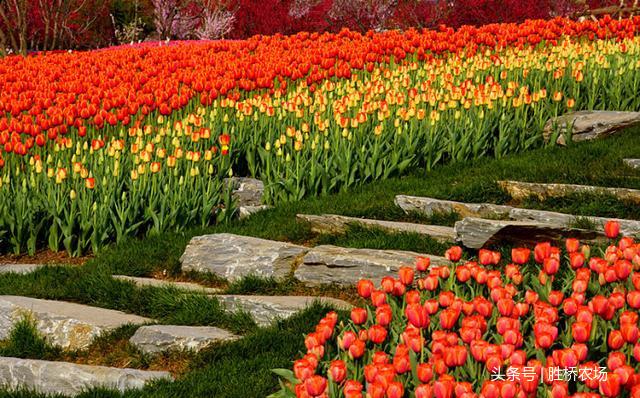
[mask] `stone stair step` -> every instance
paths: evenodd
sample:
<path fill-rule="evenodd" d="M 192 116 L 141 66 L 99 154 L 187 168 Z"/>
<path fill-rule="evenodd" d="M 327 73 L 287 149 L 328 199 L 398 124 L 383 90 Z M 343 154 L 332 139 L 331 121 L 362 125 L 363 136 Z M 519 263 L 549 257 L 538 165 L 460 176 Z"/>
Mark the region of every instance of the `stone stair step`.
<path fill-rule="evenodd" d="M 593 242 L 600 239 L 604 240 L 604 235 L 595 231 L 590 231 L 534 221 L 494 220 L 469 217 L 455 223 L 454 227 L 458 241 L 468 248 L 479 249 L 489 244 L 506 241 L 517 244 L 524 244 L 528 245 L 543 241 L 561 241 L 569 237 L 576 238 L 586 242 Z"/>
<path fill-rule="evenodd" d="M 73 396 L 91 388 L 101 388 L 114 389 L 122 392 L 133 389 L 141 389 L 147 382 L 159 380 L 173 380 L 169 372 L 153 371 L 145 371 L 133 369 L 83 365 L 65 362 L 60 362 L 4 357 L 0 357 L 0 388 L 12 391 L 24 389 L 32 390 L 44 394 L 60 394 L 68 396 Z"/>
<path fill-rule="evenodd" d="M 396 199 L 396 204 L 406 212 L 417 212 L 424 215 L 430 216 L 438 212 L 454 212 L 464 217 L 511 220 L 516 221 L 533 221 L 561 226 L 570 228 L 580 220 L 586 220 L 594 225 L 594 231 L 603 232 L 605 223 L 610 220 L 618 221 L 621 226 L 621 232 L 625 235 L 640 235 L 640 220 L 615 219 L 602 217 L 588 216 L 578 216 L 556 212 L 529 209 L 485 203 L 467 203 L 424 197 L 414 197 L 399 195 Z"/>
<path fill-rule="evenodd" d="M 566 139 L 564 134 L 570 131 L 571 137 L 571 141 L 578 142 L 603 138 L 629 127 L 640 124 L 640 112 L 604 111 L 579 111 L 566 114 L 549 120 L 545 126 L 543 136 L 547 142 L 558 127 L 561 133 L 557 139 L 557 144 L 562 145 L 566 145 Z"/>
<path fill-rule="evenodd" d="M 22 274 L 26 274 L 34 272 L 38 269 L 49 266 L 45 264 L 0 264 L 0 274 L 11 273 Z"/>
<path fill-rule="evenodd" d="M 619 219 L 602 217 L 588 216 L 578 216 L 562 213 L 548 211 L 524 209 L 520 208 L 513 208 L 510 213 L 510 219 L 518 221 L 535 221 L 545 223 L 560 225 L 567 227 L 574 225 L 580 220 L 584 220 L 593 224 L 595 231 L 603 233 L 605 223 L 610 220 L 617 221 L 620 225 L 622 235 L 629 236 L 640 235 L 640 220 Z"/>
<path fill-rule="evenodd" d="M 216 327 L 194 326 L 156 325 L 141 326 L 130 339 L 131 344 L 147 354 L 154 354 L 170 350 L 188 350 L 197 352 L 216 342 L 236 340 L 239 337 L 227 331 Z"/>
<path fill-rule="evenodd" d="M 378 220 L 360 218 L 329 214 L 321 215 L 314 215 L 298 214 L 297 219 L 310 223 L 312 231 L 319 233 L 342 233 L 346 231 L 349 225 L 356 224 L 367 227 L 375 227 L 397 233 L 415 233 L 431 237 L 437 240 L 444 241 L 451 241 L 455 238 L 453 228 L 444 226 L 437 226 L 412 223 Z"/>
<path fill-rule="evenodd" d="M 29 316 L 35 321 L 37 329 L 46 339 L 49 343 L 67 350 L 74 350 L 83 349 L 89 346 L 94 338 L 103 333 L 128 324 L 141 324 L 153 322 L 151 319 L 118 311 L 61 301 L 45 300 L 27 297 L 15 296 L 0 296 L 0 340 L 8 338 L 13 326 L 25 316 Z"/>
<path fill-rule="evenodd" d="M 415 212 L 429 217 L 439 213 L 449 213 L 454 212 L 459 214 L 464 217 L 494 218 L 506 218 L 511 210 L 511 206 L 488 204 L 490 203 L 471 204 L 453 201 L 436 199 L 427 197 L 421 197 L 402 195 L 395 196 L 395 204 L 399 207 L 406 213 L 410 213 Z"/>
<path fill-rule="evenodd" d="M 207 287 L 196 283 L 188 282 L 182 282 L 162 280 L 153 278 L 134 277 L 123 275 L 113 275 L 113 278 L 119 280 L 132 283 L 140 287 L 170 287 L 182 290 L 207 294 L 216 294 L 221 292 L 221 289 Z"/>
<path fill-rule="evenodd" d="M 396 276 L 398 269 L 402 266 L 414 266 L 417 257 L 430 257 L 433 265 L 444 265 L 449 263 L 445 258 L 441 257 L 406 251 L 388 250 L 360 249 L 346 248 L 329 245 L 323 245 L 311 249 L 304 257 L 302 263 L 295 272 L 295 277 L 299 280 L 310 285 L 329 284 L 334 283 L 342 285 L 353 285 L 363 278 L 372 279 L 377 285 L 384 276 Z"/>
<path fill-rule="evenodd" d="M 243 311 L 249 313 L 259 326 L 267 326 L 277 319 L 285 319 L 304 309 L 314 303 L 314 301 L 333 306 L 337 309 L 348 310 L 352 308 L 351 304 L 341 300 L 329 297 L 297 296 L 263 296 L 241 295 L 217 295 L 216 297 L 228 311 Z"/>
<path fill-rule="evenodd" d="M 200 236 L 192 238 L 181 258 L 182 270 L 212 273 L 228 280 L 233 281 L 249 275 L 280 278 L 289 274 L 293 266 L 299 262 L 308 249 L 304 247 L 288 243 L 268 240 L 245 236 L 223 233 Z"/>
<path fill-rule="evenodd" d="M 624 159 L 623 161 L 625 165 L 631 168 L 636 169 L 640 169 L 640 159 Z"/>
<path fill-rule="evenodd" d="M 498 185 L 508 193 L 514 200 L 524 200 L 531 196 L 536 197 L 540 200 L 553 197 L 565 197 L 572 194 L 604 194 L 611 195 L 621 200 L 629 201 L 640 205 L 640 190 L 635 189 L 602 187 L 571 184 L 541 183 L 533 183 L 514 181 L 498 181 Z"/>

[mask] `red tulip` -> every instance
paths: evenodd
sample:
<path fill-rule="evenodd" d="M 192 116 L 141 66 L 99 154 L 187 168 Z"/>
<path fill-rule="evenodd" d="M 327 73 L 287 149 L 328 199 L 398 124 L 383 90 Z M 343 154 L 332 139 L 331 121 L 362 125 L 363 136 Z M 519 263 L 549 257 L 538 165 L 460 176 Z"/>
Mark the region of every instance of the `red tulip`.
<path fill-rule="evenodd" d="M 620 375 L 613 373 L 608 373 L 606 379 L 599 381 L 599 389 L 600 393 L 607 397 L 619 397 L 621 388 L 620 383 Z"/>
<path fill-rule="evenodd" d="M 422 384 L 415 388 L 415 398 L 432 398 L 433 394 L 433 390 L 431 386 L 432 385 Z"/>
<path fill-rule="evenodd" d="M 399 278 L 400 282 L 406 286 L 412 284 L 414 276 L 414 269 L 410 267 L 400 267 L 399 272 L 398 270 L 399 276 Z"/>
<path fill-rule="evenodd" d="M 411 365 L 409 355 L 404 354 L 406 355 L 395 355 L 393 359 L 393 365 L 396 373 L 400 375 L 406 373 L 411 370 Z"/>
<path fill-rule="evenodd" d="M 534 258 L 537 263 L 542 263 L 545 259 L 550 257 L 551 253 L 551 245 L 548 241 L 543 243 L 538 243 L 534 248 Z"/>
<path fill-rule="evenodd" d="M 608 357 L 607 360 L 607 367 L 612 370 L 615 370 L 620 367 L 626 364 L 626 357 L 624 353 L 620 352 L 611 352 Z"/>
<path fill-rule="evenodd" d="M 354 341 L 349 348 L 349 353 L 352 358 L 357 359 L 363 356 L 365 351 L 365 343 L 363 340 L 359 339 L 355 341 Z"/>
<path fill-rule="evenodd" d="M 402 383 L 400 382 L 392 382 L 387 389 L 386 393 L 388 398 L 402 398 L 404 395 L 404 388 Z"/>
<path fill-rule="evenodd" d="M 433 376 L 433 370 L 431 365 L 424 363 L 422 363 L 417 365 L 416 371 L 418 379 L 423 383 L 427 383 L 430 382 Z"/>
<path fill-rule="evenodd" d="M 358 293 L 362 298 L 366 299 L 370 297 L 372 292 L 374 291 L 374 285 L 372 281 L 364 279 L 362 279 L 358 281 L 357 285 L 357 289 Z"/>
<path fill-rule="evenodd" d="M 625 343 L 625 341 L 622 334 L 620 330 L 614 330 L 609 333 L 607 340 L 608 345 L 610 349 L 617 350 L 621 348 Z"/>
<path fill-rule="evenodd" d="M 574 269 L 582 268 L 585 262 L 585 257 L 583 253 L 579 252 L 573 252 L 571 253 L 570 254 L 570 266 Z"/>
<path fill-rule="evenodd" d="M 604 227 L 604 231 L 606 236 L 611 239 L 615 239 L 619 235 L 620 231 L 620 224 L 616 221 L 607 221 Z"/>
<path fill-rule="evenodd" d="M 341 360 L 335 360 L 330 363 L 329 369 L 329 374 L 332 380 L 336 383 L 340 384 L 344 381 L 346 377 L 347 371 L 346 363 Z"/>
<path fill-rule="evenodd" d="M 339 339 L 339 346 L 344 350 L 348 350 L 352 343 L 356 341 L 357 339 L 357 335 L 352 331 L 346 331 Z"/>
<path fill-rule="evenodd" d="M 559 269 L 560 263 L 557 259 L 550 257 L 543 259 L 543 268 L 545 273 L 549 275 L 554 275 Z"/>
<path fill-rule="evenodd" d="M 294 362 L 293 370 L 295 377 L 299 380 L 303 382 L 310 377 L 314 375 L 315 371 L 315 367 L 310 364 L 308 360 L 304 359 L 301 359 Z"/>
<path fill-rule="evenodd" d="M 419 304 L 408 304 L 405 310 L 405 314 L 410 324 L 417 328 L 423 328 L 428 327 L 430 319 L 426 309 Z"/>
<path fill-rule="evenodd" d="M 453 328 L 458 319 L 460 312 L 452 309 L 447 309 L 440 312 L 439 316 L 440 322 L 440 327 L 447 330 Z"/>
<path fill-rule="evenodd" d="M 352 309 L 351 314 L 351 319 L 354 324 L 359 325 L 364 324 L 366 321 L 368 316 L 367 311 L 366 309 L 357 307 Z"/>
<path fill-rule="evenodd" d="M 378 325 L 372 325 L 368 330 L 368 336 L 371 341 L 375 344 L 381 344 L 386 339 L 388 331 L 382 326 Z"/>
<path fill-rule="evenodd" d="M 452 398 L 453 394 L 454 387 L 452 383 L 447 381 L 437 380 L 433 385 L 433 394 L 434 398 Z"/>
<path fill-rule="evenodd" d="M 381 287 L 382 291 L 388 294 L 392 293 L 394 289 L 395 281 L 394 277 L 386 276 L 382 278 L 381 283 Z"/>
<path fill-rule="evenodd" d="M 565 243 L 566 249 L 568 253 L 573 253 L 578 251 L 580 247 L 580 243 L 578 239 L 570 238 L 565 241 Z"/>
<path fill-rule="evenodd" d="M 416 270 L 420 272 L 424 272 L 428 270 L 430 267 L 431 263 L 431 259 L 428 257 L 418 257 L 416 260 Z"/>
<path fill-rule="evenodd" d="M 308 394 L 313 397 L 317 397 L 322 395 L 326 391 L 327 387 L 327 381 L 324 377 L 317 375 L 308 378 L 305 382 L 305 386 Z"/>
<path fill-rule="evenodd" d="M 446 257 L 449 261 L 456 262 L 460 260 L 462 256 L 462 248 L 459 246 L 454 246 L 445 251 L 445 259 Z"/>
<path fill-rule="evenodd" d="M 526 264 L 529 260 L 530 255 L 531 251 L 529 249 L 523 248 L 513 248 L 512 251 L 511 256 L 514 263 L 522 265 L 522 264 Z"/>
<path fill-rule="evenodd" d="M 376 307 L 378 307 L 384 304 L 386 304 L 386 295 L 383 291 L 374 290 L 371 294 L 371 298 L 372 304 Z"/>

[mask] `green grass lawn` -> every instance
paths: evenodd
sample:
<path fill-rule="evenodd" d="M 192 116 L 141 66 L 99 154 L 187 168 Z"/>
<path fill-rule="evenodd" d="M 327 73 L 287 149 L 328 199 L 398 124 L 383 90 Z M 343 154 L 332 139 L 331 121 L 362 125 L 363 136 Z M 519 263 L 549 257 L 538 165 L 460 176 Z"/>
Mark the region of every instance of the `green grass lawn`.
<path fill-rule="evenodd" d="M 633 129 L 622 135 L 602 141 L 573 145 L 567 148 L 543 149 L 501 159 L 486 159 L 440 167 L 431 172 L 417 171 L 405 177 L 372 183 L 352 191 L 285 204 L 242 221 L 176 234 L 170 233 L 138 240 L 130 240 L 104 250 L 83 267 L 69 268 L 56 267 L 43 269 L 29 275 L 0 275 L 0 293 L 71 301 L 120 310 L 154 318 L 165 324 L 207 325 L 223 327 L 247 337 L 242 340 L 220 346 L 196 356 L 190 365 L 193 370 L 174 383 L 159 383 L 139 392 L 126 393 L 129 397 L 263 397 L 277 389 L 277 380 L 268 370 L 277 367 L 290 367 L 292 358 L 303 348 L 303 335 L 322 316 L 324 309 L 316 307 L 269 328 L 257 328 L 247 314 L 224 312 L 216 299 L 196 294 L 183 294 L 171 288 L 140 288 L 111 278 L 112 274 L 146 276 L 165 271 L 170 275 L 179 275 L 179 258 L 190 238 L 201 234 L 225 232 L 307 244 L 333 244 L 343 246 L 410 250 L 441 255 L 447 245 L 413 234 L 394 235 L 383 231 L 352 228 L 343 236 L 314 235 L 307 225 L 296 222 L 296 213 L 318 214 L 331 213 L 380 219 L 451 224 L 456 218 L 444 216 L 429 219 L 405 214 L 392 203 L 396 194 L 425 196 L 469 202 L 507 203 L 510 199 L 496 185 L 495 180 L 508 179 L 537 182 L 561 182 L 640 189 L 640 171 L 627 168 L 622 162 L 623 158 L 640 157 L 640 129 Z M 635 205 L 621 202 L 610 197 L 582 196 L 544 202 L 526 201 L 524 206 L 587 215 L 640 219 L 640 209 Z M 255 278 L 247 278 L 228 286 L 228 293 L 283 294 L 307 292 L 291 279 L 283 283 Z M 29 348 L 32 343 L 15 341 L 5 344 L 6 352 L 26 352 L 37 357 Z M 219 279 L 198 275 L 190 275 L 195 279 L 215 285 L 224 285 Z M 85 397 L 116 397 L 121 395 L 104 391 L 89 392 Z M 340 296 L 340 291 L 327 286 L 312 293 Z M 27 393 L 0 393 L 0 397 L 34 397 Z"/>

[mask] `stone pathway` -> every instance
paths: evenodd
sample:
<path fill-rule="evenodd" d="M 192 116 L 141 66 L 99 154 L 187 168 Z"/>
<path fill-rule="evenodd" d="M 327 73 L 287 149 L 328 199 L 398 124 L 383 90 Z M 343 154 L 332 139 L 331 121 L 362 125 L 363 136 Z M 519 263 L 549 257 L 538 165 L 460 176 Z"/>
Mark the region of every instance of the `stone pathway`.
<path fill-rule="evenodd" d="M 122 275 L 114 275 L 113 278 L 119 280 L 132 283 L 139 287 L 170 287 L 191 292 L 207 294 L 216 294 L 221 292 L 221 289 L 205 287 L 196 283 L 188 282 L 180 282 L 163 280 L 151 278 L 134 277 Z"/>
<path fill-rule="evenodd" d="M 565 135 L 571 128 L 571 141 L 576 142 L 599 139 L 608 136 L 632 126 L 640 124 L 640 112 L 600 111 L 579 111 L 572 113 L 566 114 L 550 120 L 545 125 L 543 134 L 545 141 L 549 141 L 554 132 L 559 128 L 560 134 L 557 139 L 556 143 L 560 145 L 566 145 L 566 140 Z"/>
<path fill-rule="evenodd" d="M 631 168 L 636 169 L 640 169 L 640 159 L 624 159 L 623 161 L 625 165 Z"/>
<path fill-rule="evenodd" d="M 216 342 L 236 340 L 238 337 L 225 330 L 214 327 L 189 326 L 157 325 L 141 326 L 130 339 L 130 343 L 144 353 L 149 354 L 155 354 L 170 350 L 184 351 L 185 350 L 197 352 Z"/>
<path fill-rule="evenodd" d="M 363 249 L 346 248 L 328 245 L 323 245 L 311 249 L 305 256 L 302 263 L 297 269 L 294 274 L 297 279 L 310 285 L 328 284 L 333 283 L 343 285 L 354 285 L 360 279 L 365 278 L 373 280 L 377 285 L 384 276 L 397 276 L 398 269 L 402 266 L 414 266 L 417 257 L 422 256 L 431 258 L 432 265 L 439 265 L 448 264 L 447 260 L 441 257 L 406 251 Z"/>
<path fill-rule="evenodd" d="M 14 325 L 26 316 L 31 318 L 35 321 L 37 330 L 49 343 L 67 350 L 76 350 L 83 349 L 89 346 L 94 338 L 105 332 L 107 332 L 128 324 L 141 324 L 153 322 L 153 320 L 135 315 L 128 314 L 118 311 L 60 301 L 44 300 L 26 297 L 14 296 L 0 296 L 0 340 L 7 339 Z"/>
<path fill-rule="evenodd" d="M 267 326 L 279 319 L 285 319 L 304 309 L 317 301 L 323 304 L 330 305 L 338 309 L 348 310 L 352 308 L 351 304 L 338 299 L 327 297 L 297 296 L 262 296 L 240 295 L 219 295 L 215 297 L 230 311 L 243 311 L 249 313 L 256 323 L 260 326 Z"/>
<path fill-rule="evenodd" d="M 59 394 L 71 396 L 76 395 L 90 388 L 105 388 L 112 389 L 122 392 L 132 389 L 141 389 L 148 381 L 165 380 L 173 380 L 168 372 L 135 370 L 97 366 L 82 365 L 64 362 L 56 362 L 5 357 L 0 357 L 0 388 L 10 390 L 27 389 L 46 394 Z"/>
<path fill-rule="evenodd" d="M 536 197 L 541 200 L 552 197 L 564 197 L 573 194 L 606 194 L 611 195 L 621 200 L 629 201 L 640 205 L 640 190 L 624 188 L 616 188 L 589 186 L 571 184 L 537 183 L 533 183 L 513 181 L 498 181 L 499 186 L 505 190 L 512 198 L 519 201 L 524 200 L 531 196 Z"/>
<path fill-rule="evenodd" d="M 330 234 L 343 233 L 347 230 L 349 226 L 354 224 L 366 227 L 373 227 L 383 229 L 395 233 L 415 233 L 433 238 L 440 241 L 452 241 L 455 237 L 454 230 L 450 227 L 391 221 L 378 220 L 350 217 L 338 215 L 312 215 L 298 214 L 297 218 L 302 221 L 309 223 L 313 232 Z"/>

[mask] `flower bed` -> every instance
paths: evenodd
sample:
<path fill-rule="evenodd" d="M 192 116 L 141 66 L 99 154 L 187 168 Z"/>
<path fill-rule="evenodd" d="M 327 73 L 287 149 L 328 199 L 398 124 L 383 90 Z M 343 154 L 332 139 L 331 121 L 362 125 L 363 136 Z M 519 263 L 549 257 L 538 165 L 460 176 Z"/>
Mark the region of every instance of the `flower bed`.
<path fill-rule="evenodd" d="M 290 37 L 262 36 L 243 41 L 180 43 L 171 46 L 127 47 L 112 50 L 3 58 L 0 66 L 0 251 L 31 252 L 45 245 L 52 250 L 65 249 L 73 254 L 96 251 L 111 241 L 214 223 L 225 200 L 221 179 L 230 172 L 258 177 L 265 182 L 266 202 L 275 203 L 333 191 L 443 163 L 492 156 L 499 157 L 543 145 L 541 131 L 547 119 L 574 109 L 640 110 L 640 98 L 636 95 L 640 86 L 640 16 L 633 19 L 577 22 L 563 19 L 451 29 L 378 33 L 300 34 Z"/>
<path fill-rule="evenodd" d="M 533 249 L 513 248 L 510 261 L 502 261 L 500 253 L 481 249 L 475 261 L 462 261 L 460 248 L 454 247 L 446 252 L 454 266 L 430 267 L 428 259 L 418 258 L 415 267 L 402 267 L 397 278 L 385 277 L 378 288 L 370 280 L 361 280 L 356 286 L 367 305 L 352 309 L 350 319 L 340 320 L 336 312 L 328 313 L 305 339 L 307 354 L 293 363 L 293 370 L 275 370 L 283 379 L 281 391 L 273 396 L 310 397 L 380 398 L 473 397 L 599 397 L 640 396 L 638 308 L 640 304 L 640 245 L 625 236 L 606 249 L 601 256 L 592 255 L 591 248 L 574 239 L 567 239 L 564 251 L 547 243 L 540 243 Z M 606 224 L 607 236 L 617 238 L 620 226 L 614 221 Z"/>

